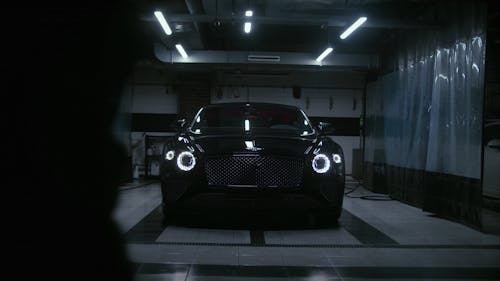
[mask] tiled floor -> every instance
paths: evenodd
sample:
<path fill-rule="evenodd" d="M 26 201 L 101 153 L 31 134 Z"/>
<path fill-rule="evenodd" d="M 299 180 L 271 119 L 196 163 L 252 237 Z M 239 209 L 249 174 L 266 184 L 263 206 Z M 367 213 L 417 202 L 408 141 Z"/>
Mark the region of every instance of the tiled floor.
<path fill-rule="evenodd" d="M 178 223 L 166 226 L 161 223 L 160 198 L 159 184 L 152 184 L 122 191 L 115 212 L 115 218 L 127 238 L 129 258 L 137 265 L 137 280 L 341 280 L 351 281 L 370 280 L 500 280 L 500 235 L 483 233 L 459 224 L 435 217 L 420 210 L 397 201 L 371 201 L 345 197 L 344 209 L 338 225 L 311 227 L 299 218 L 293 218 L 293 225 L 278 219 L 277 227 L 270 229 L 249 222 L 249 228 L 241 227 L 241 222 L 231 228 L 231 223 L 223 228 L 205 223 L 198 225 Z M 369 194 L 366 190 L 359 189 L 350 195 Z"/>

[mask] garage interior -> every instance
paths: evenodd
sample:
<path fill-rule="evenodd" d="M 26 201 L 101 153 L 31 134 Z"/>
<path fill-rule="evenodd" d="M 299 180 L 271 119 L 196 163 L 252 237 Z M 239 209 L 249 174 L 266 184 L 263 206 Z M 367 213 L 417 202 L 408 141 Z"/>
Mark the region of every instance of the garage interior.
<path fill-rule="evenodd" d="M 499 5 L 496 1 L 374 0 L 171 0 L 140 3 L 134 13 L 143 41 L 134 43 L 141 52 L 123 88 L 113 129 L 114 136 L 127 153 L 119 179 L 118 197 L 112 215 L 123 237 L 127 257 L 133 265 L 135 280 L 474 280 L 500 280 L 500 134 Z M 332 139 L 341 145 L 345 154 L 346 182 L 343 211 L 337 223 L 319 221 L 305 213 L 303 217 L 270 214 L 265 216 L 241 216 L 230 211 L 224 217 L 180 216 L 172 223 L 164 224 L 162 220 L 159 168 L 164 144 L 176 134 L 176 120 L 193 116 L 201 106 L 228 102 L 265 102 L 298 106 L 316 123 L 322 121 L 331 123 L 335 129 Z M 341 40 L 340 35 L 361 16 L 367 20 L 347 38 Z M 155 12 L 161 12 L 172 31 L 168 35 Z M 316 59 L 329 46 L 333 50 L 321 60 Z M 186 54 L 178 50 L 177 44 L 181 44 Z"/>
<path fill-rule="evenodd" d="M 499 181 L 494 191 L 483 195 L 482 174 L 488 164 L 483 162 L 483 124 L 499 119 L 498 55 L 498 4 L 485 2 L 401 1 L 245 1 L 217 1 L 180 0 L 159 2 L 143 8 L 139 16 L 151 45 L 148 56 L 138 62 L 124 91 L 123 118 L 130 129 L 123 137 L 129 152 L 128 184 L 122 186 L 115 216 L 126 238 L 129 258 L 136 264 L 137 280 L 404 280 L 463 280 L 500 279 L 500 244 Z M 336 226 L 312 225 L 309 218 L 267 217 L 183 217 L 169 225 L 162 225 L 158 176 L 162 145 L 175 134 L 174 121 L 193 114 L 201 105 L 226 102 L 269 102 L 300 106 L 314 122 L 323 121 L 332 123 L 336 130 L 332 138 L 342 146 L 345 154 L 347 179 L 343 213 Z M 368 20 L 344 41 L 338 36 L 361 15 Z M 173 32 L 167 36 L 155 17 L 153 11 L 162 11 Z M 319 63 L 314 59 L 329 46 L 334 51 Z M 175 44 L 182 44 L 187 54 L 185 59 L 176 49 Z M 251 32 L 244 32 L 244 21 L 251 21 Z M 244 16 L 247 10 L 254 12 L 251 17 Z"/>
<path fill-rule="evenodd" d="M 499 180 L 482 178 L 486 170 L 500 171 L 497 160 L 482 154 L 487 144 L 482 127 L 499 119 L 498 23 L 498 4 L 492 2 L 442 1 L 380 1 L 376 0 L 342 1 L 305 0 L 281 1 L 228 1 L 178 0 L 157 2 L 139 12 L 144 31 L 150 40 L 150 56 L 138 62 L 124 92 L 123 113 L 130 130 L 123 137 L 129 152 L 128 184 L 122 186 L 114 216 L 126 238 L 128 254 L 136 266 L 137 280 L 461 280 L 500 279 L 500 245 Z M 343 212 L 336 226 L 312 224 L 306 214 L 303 218 L 270 216 L 253 218 L 237 216 L 181 218 L 169 225 L 161 224 L 160 193 L 157 179 L 163 142 L 175 134 L 174 120 L 192 115 L 201 105 L 226 102 L 269 102 L 300 106 L 314 122 L 323 121 L 332 123 L 336 130 L 332 138 L 344 148 L 347 178 Z M 344 41 L 338 36 L 361 15 L 368 20 Z M 174 33 L 167 35 L 155 17 L 153 11 L 162 11 Z M 329 46 L 334 51 L 319 63 L 314 59 Z M 184 59 L 176 49 L 175 44 L 182 44 L 187 55 Z M 244 32 L 245 21 L 251 22 L 251 32 Z M 254 13 L 250 18 L 244 15 L 249 9 Z"/>

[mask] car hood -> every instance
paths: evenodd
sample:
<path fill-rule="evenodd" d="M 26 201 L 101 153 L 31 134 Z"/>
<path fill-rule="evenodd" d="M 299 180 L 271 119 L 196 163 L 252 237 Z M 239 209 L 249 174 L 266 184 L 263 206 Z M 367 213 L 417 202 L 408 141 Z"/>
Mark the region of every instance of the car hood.
<path fill-rule="evenodd" d="M 271 154 L 290 156 L 303 156 L 309 152 L 316 142 L 315 138 L 288 137 L 286 136 L 264 136 L 248 137 L 221 135 L 219 136 L 195 136 L 193 141 L 200 150 L 200 151 L 209 155 L 216 155 L 238 153 L 248 153 Z"/>

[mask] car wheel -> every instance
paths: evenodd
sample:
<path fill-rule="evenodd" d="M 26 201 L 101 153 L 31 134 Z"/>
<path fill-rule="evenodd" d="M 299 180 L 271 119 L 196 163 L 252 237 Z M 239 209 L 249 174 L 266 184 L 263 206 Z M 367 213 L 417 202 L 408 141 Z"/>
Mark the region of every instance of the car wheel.
<path fill-rule="evenodd" d="M 342 211 L 342 207 L 337 207 L 332 209 L 328 212 L 331 219 L 335 221 L 339 221 L 338 220 L 340 217 Z"/>
<path fill-rule="evenodd" d="M 338 220 L 341 214 L 342 208 L 331 208 L 333 209 L 329 209 L 324 212 L 320 214 L 320 220 L 322 225 L 329 226 L 333 226 L 338 225 Z"/>
<path fill-rule="evenodd" d="M 315 213 L 310 213 L 306 215 L 306 219 L 307 227 L 310 228 L 315 228 L 319 226 L 321 225 L 318 222 L 322 221 L 322 217 L 319 214 Z"/>
<path fill-rule="evenodd" d="M 163 204 L 162 207 L 162 213 L 163 217 L 162 222 L 163 225 L 166 225 L 170 224 L 173 220 L 173 210 L 172 208 L 167 206 L 168 205 Z"/>

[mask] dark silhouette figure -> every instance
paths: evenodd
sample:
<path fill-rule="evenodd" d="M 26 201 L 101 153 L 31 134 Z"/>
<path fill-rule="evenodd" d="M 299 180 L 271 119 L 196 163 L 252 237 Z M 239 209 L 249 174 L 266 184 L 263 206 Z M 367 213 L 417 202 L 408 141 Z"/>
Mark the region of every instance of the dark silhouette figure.
<path fill-rule="evenodd" d="M 4 196 L 4 200 L 13 202 L 9 216 L 12 220 L 7 232 L 15 236 L 7 242 L 13 249 L 13 259 L 16 279 L 42 280 L 133 280 L 133 265 L 127 258 L 124 241 L 111 216 L 115 204 L 122 168 L 126 160 L 125 151 L 114 138 L 112 130 L 123 85 L 130 74 L 137 56 L 140 29 L 134 4 L 123 1 L 73 1 L 57 3 L 43 1 L 34 6 L 24 1 L 21 7 L 11 7 L 4 11 L 7 16 L 7 36 L 3 40 L 8 49 L 4 54 L 6 58 L 3 65 L 8 72 L 5 93 L 14 100 L 4 104 L 9 114 L 9 126 L 14 126 L 15 137 L 6 145 L 9 160 L 8 181 L 3 188 L 15 191 L 13 196 Z"/>

